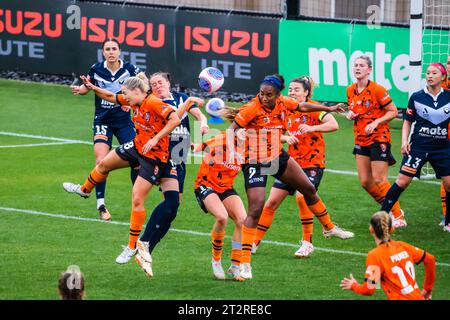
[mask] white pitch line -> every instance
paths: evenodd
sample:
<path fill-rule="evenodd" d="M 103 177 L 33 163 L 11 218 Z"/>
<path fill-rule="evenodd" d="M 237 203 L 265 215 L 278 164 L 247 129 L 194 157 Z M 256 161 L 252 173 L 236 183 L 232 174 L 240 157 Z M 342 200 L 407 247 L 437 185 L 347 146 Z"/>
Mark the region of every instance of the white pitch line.
<path fill-rule="evenodd" d="M 10 145 L 0 145 L 0 148 L 13 148 L 30 147 L 42 146 L 59 145 L 69 144 L 73 144 L 76 142 L 50 142 L 52 143 L 47 143 L 29 144 Z"/>
<path fill-rule="evenodd" d="M 57 141 L 84 144 L 92 144 L 92 142 L 88 142 L 86 141 L 69 139 L 53 137 L 44 136 L 27 134 L 23 134 L 11 132 L 4 132 L 0 131 L 0 135 L 10 136 L 21 137 L 37 139 L 46 140 Z"/>
<path fill-rule="evenodd" d="M 59 141 L 69 143 L 90 144 L 92 146 L 93 142 L 84 141 L 80 140 L 67 139 L 63 138 L 51 137 L 41 136 L 37 135 L 23 134 L 11 132 L 4 132 L 0 131 L 0 135 L 14 136 L 19 137 L 23 137 L 47 140 Z M 341 170 L 337 170 L 326 168 L 324 172 L 331 172 L 329 173 L 357 176 L 357 172 Z M 427 184 L 440 185 L 440 181 L 426 180 L 417 180 Z M 201 157 L 203 156 L 200 154 L 194 154 L 189 151 L 188 156 Z M 395 176 L 390 176 L 387 178 L 394 180 L 398 177 Z M 114 144 L 113 147 L 117 147 Z"/>
<path fill-rule="evenodd" d="M 40 216 L 44 216 L 69 220 L 73 220 L 93 222 L 109 224 L 129 226 L 129 223 L 125 222 L 113 221 L 105 221 L 97 219 L 74 216 L 70 216 L 61 214 L 54 214 L 50 213 L 31 210 L 4 207 L 0 207 L 0 211 L 5 211 L 10 212 L 21 213 Z M 356 252 L 343 250 L 339 250 L 327 248 L 314 247 L 315 250 L 325 252 L 343 254 L 357 256 L 367 256 L 367 253 Z M 210 233 L 199 232 L 197 231 L 171 228 L 170 231 L 194 235 L 211 237 Z M 264 240 L 264 243 L 278 246 L 282 246 L 293 247 L 297 248 L 299 244 L 286 243 L 288 242 L 270 241 Z M 449 263 L 436 262 L 436 265 L 446 267 L 450 267 Z M 228 235 L 227 238 L 231 238 Z"/>

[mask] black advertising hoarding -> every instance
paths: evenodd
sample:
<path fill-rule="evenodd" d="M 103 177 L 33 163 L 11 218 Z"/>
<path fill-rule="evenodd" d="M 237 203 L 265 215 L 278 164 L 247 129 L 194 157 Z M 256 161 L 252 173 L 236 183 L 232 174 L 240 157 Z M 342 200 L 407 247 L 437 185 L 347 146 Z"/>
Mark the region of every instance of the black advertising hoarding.
<path fill-rule="evenodd" d="M 189 87 L 194 87 L 196 79 L 191 75 L 197 75 L 205 67 L 216 67 L 224 72 L 225 80 L 223 90 L 229 92 L 256 93 L 259 89 L 259 83 L 265 75 L 276 73 L 278 69 L 278 37 L 279 19 L 210 13 L 188 12 L 178 12 L 177 17 L 177 36 L 176 40 L 177 46 L 176 58 L 177 64 L 177 74 L 181 83 L 185 83 Z"/>
<path fill-rule="evenodd" d="M 85 74 L 93 63 L 102 60 L 101 45 L 106 38 L 113 37 L 121 43 L 122 58 L 138 66 L 149 74 L 156 71 L 169 71 L 176 82 L 185 87 L 197 88 L 197 75 L 205 66 L 215 66 L 223 71 L 226 79 L 223 87 L 224 91 L 255 94 L 262 76 L 278 71 L 278 37 L 279 19 L 209 13 L 190 12 L 168 9 L 70 1 L 66 0 L 28 0 L 14 1 L 0 0 L 0 70 L 16 70 L 37 73 L 68 75 L 72 73 Z"/>
<path fill-rule="evenodd" d="M 73 71 L 77 74 L 86 74 L 93 63 L 102 60 L 101 45 L 106 38 L 112 37 L 121 42 L 122 58 L 144 69 L 151 67 L 152 70 L 166 70 L 174 66 L 174 45 L 172 37 L 174 32 L 175 14 L 173 10 L 155 9 L 70 1 L 66 0 L 51 1 L 45 0 L 35 1 L 31 0 L 11 1 L 0 0 L 0 68 L 4 69 L 53 74 L 59 74 L 70 75 Z"/>

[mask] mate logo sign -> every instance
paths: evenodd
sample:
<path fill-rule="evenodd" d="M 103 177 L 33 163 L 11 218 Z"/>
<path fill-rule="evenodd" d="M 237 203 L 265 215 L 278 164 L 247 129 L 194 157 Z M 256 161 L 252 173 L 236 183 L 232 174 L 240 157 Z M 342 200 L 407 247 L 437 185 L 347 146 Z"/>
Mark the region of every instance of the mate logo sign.
<path fill-rule="evenodd" d="M 363 54 L 370 56 L 373 61 L 371 79 L 383 86 L 388 90 L 396 106 L 400 108 L 406 108 L 408 99 L 409 29 L 396 27 L 382 27 L 378 29 L 370 29 L 365 25 L 357 25 L 345 23 L 332 23 L 297 21 L 289 21 L 283 20 L 280 25 L 280 34 L 279 63 L 280 73 L 284 75 L 287 81 L 295 77 L 306 75 L 311 75 L 317 86 L 314 91 L 314 99 L 330 101 L 346 101 L 346 87 L 356 81 L 353 75 L 353 64 L 355 59 Z"/>

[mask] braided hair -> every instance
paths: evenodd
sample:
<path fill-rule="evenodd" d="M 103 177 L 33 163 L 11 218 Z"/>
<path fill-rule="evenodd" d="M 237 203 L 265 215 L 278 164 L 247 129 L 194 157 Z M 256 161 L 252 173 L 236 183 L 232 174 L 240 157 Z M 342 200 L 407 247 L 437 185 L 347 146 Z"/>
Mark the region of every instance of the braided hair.
<path fill-rule="evenodd" d="M 372 227 L 377 238 L 380 239 L 381 243 L 388 245 L 391 239 L 390 235 L 390 231 L 392 227 L 392 220 L 388 213 L 384 211 L 381 211 L 374 213 L 370 221 L 370 223 Z"/>

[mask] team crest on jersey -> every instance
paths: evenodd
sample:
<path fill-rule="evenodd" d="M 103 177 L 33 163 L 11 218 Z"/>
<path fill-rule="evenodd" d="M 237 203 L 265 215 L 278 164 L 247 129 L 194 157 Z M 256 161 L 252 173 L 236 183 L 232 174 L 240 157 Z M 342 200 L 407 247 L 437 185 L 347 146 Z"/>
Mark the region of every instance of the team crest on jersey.
<path fill-rule="evenodd" d="M 317 174 L 318 173 L 314 170 L 310 170 L 310 175 L 311 177 L 315 177 Z"/>
<path fill-rule="evenodd" d="M 291 119 L 289 118 L 287 122 L 287 126 L 290 127 L 292 126 Z"/>
<path fill-rule="evenodd" d="M 265 124 L 271 123 L 270 122 L 270 118 L 268 117 L 264 117 L 264 120 L 263 120 Z"/>
<path fill-rule="evenodd" d="M 150 120 L 150 113 L 145 113 L 144 118 L 147 122 L 148 121 Z"/>
<path fill-rule="evenodd" d="M 368 108 L 370 107 L 370 101 L 367 100 L 365 103 L 365 107 Z"/>
<path fill-rule="evenodd" d="M 385 153 L 387 149 L 387 145 L 383 143 L 382 144 L 381 142 L 380 147 L 383 153 Z"/>

